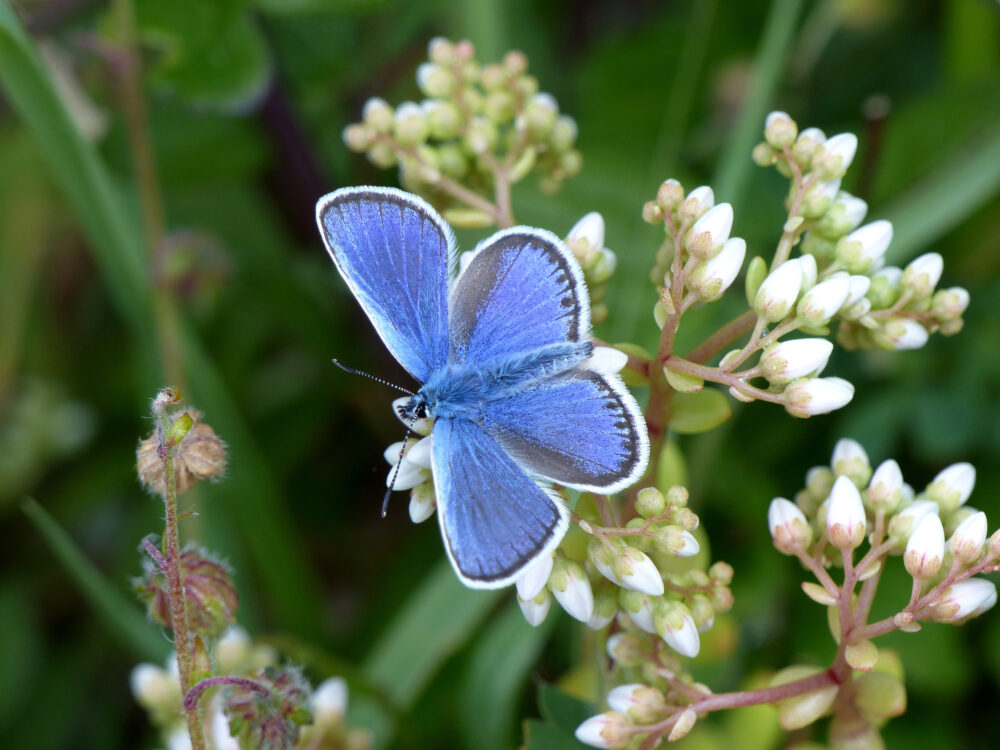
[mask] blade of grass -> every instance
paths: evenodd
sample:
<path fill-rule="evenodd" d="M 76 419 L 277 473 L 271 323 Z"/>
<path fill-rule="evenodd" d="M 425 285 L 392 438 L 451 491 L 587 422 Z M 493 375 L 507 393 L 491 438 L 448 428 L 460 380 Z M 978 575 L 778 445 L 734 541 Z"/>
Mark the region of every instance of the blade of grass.
<path fill-rule="evenodd" d="M 785 70 L 802 6 L 802 0 L 774 0 L 771 5 L 755 60 L 753 77 L 749 93 L 738 122 L 728 138 L 712 183 L 718 200 L 731 203 L 738 216 L 741 195 L 745 188 L 752 163 L 750 156 L 753 145 L 762 138 L 764 118 L 772 104 L 775 92 Z"/>
<path fill-rule="evenodd" d="M 888 206 L 884 213 L 885 218 L 892 222 L 894 233 L 887 260 L 902 263 L 934 242 L 1000 192 L 1000 120 L 989 127 L 982 137 L 965 143 L 959 151 L 942 160 L 944 167 L 925 176 L 921 182 Z"/>
<path fill-rule="evenodd" d="M 32 41 L 25 31 L 7 0 L 0 0 L 0 84 L 12 107 L 35 137 L 50 165 L 53 178 L 64 191 L 91 242 L 96 261 L 108 283 L 109 292 L 120 313 L 135 330 L 148 330 L 151 313 L 146 293 L 148 278 L 138 225 L 130 214 L 124 210 L 110 178 L 93 149 L 84 140 L 65 110 Z"/>
<path fill-rule="evenodd" d="M 371 681 L 381 686 L 391 703 L 401 709 L 409 707 L 442 663 L 468 639 L 501 595 L 500 591 L 469 589 L 461 585 L 448 561 L 442 561 L 426 578 L 424 582 L 382 634 L 365 661 L 363 669 Z"/>
<path fill-rule="evenodd" d="M 87 236 L 114 305 L 132 327 L 137 348 L 150 363 L 157 359 L 152 313 L 149 273 L 136 214 L 115 190 L 110 176 L 91 145 L 82 138 L 57 94 L 33 44 L 7 0 L 0 0 L 0 83 L 10 103 L 38 143 L 54 177 L 70 201 Z M 227 493 L 233 493 L 229 511 L 237 518 L 258 573 L 280 624 L 307 635 L 321 631 L 317 579 L 306 563 L 276 483 L 251 433 L 199 340 L 191 332 L 185 332 L 184 354 L 195 402 L 235 450 Z M 142 383 L 143 390 L 151 392 L 159 383 Z"/>
<path fill-rule="evenodd" d="M 459 714 L 461 735 L 468 750 L 501 750 L 515 745 L 513 731 L 516 725 L 516 712 L 521 700 L 523 687 L 558 618 L 550 615 L 539 627 L 533 627 L 526 622 L 518 606 L 511 601 L 504 612 L 492 621 L 473 650 L 459 694 L 460 706 Z"/>
<path fill-rule="evenodd" d="M 139 607 L 127 598 L 120 589 L 107 579 L 85 555 L 70 536 L 34 499 L 26 498 L 22 502 L 22 509 L 39 531 L 50 549 L 76 584 L 81 593 L 104 623 L 136 657 L 159 663 L 165 659 L 170 650 L 170 645 L 166 638 L 140 614 Z"/>

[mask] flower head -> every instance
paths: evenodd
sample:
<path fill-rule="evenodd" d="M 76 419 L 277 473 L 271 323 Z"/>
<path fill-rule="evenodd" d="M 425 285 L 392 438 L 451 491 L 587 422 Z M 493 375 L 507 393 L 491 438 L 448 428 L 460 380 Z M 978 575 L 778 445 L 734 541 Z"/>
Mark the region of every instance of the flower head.
<path fill-rule="evenodd" d="M 786 409 L 792 416 L 807 417 L 827 413 L 843 407 L 854 397 L 854 386 L 842 378 L 828 377 L 826 378 L 806 378 L 795 381 L 788 386 L 784 392 Z"/>

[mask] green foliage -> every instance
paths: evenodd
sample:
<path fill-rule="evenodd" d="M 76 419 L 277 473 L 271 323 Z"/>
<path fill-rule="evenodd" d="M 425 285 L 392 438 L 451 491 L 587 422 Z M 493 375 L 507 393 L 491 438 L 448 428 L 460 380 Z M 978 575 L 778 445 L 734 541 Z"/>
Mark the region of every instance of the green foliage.
<path fill-rule="evenodd" d="M 666 176 L 711 185 L 737 208 L 734 232 L 748 238 L 748 255 L 769 255 L 785 186 L 779 176 L 754 168 L 748 154 L 768 109 L 785 108 L 800 122 L 860 133 L 858 169 L 844 184 L 895 225 L 892 263 L 932 249 L 946 256 L 945 285 L 963 285 L 973 294 L 963 333 L 909 353 L 837 355 L 827 368 L 857 384 L 854 409 L 802 423 L 765 404 L 736 404 L 713 387 L 675 398 L 675 430 L 657 455 L 667 485 L 685 483 L 716 551 L 735 567 L 737 639 L 713 689 L 738 689 L 761 667 L 830 657 L 824 624 L 792 585 L 794 562 L 778 560 L 767 539 L 767 500 L 801 484 L 800 467 L 826 462 L 835 437 L 847 434 L 865 444 L 875 462 L 895 455 L 909 477 L 928 479 L 951 460 L 970 460 L 980 469 L 975 502 L 995 520 L 998 513 L 1000 273 L 1000 127 L 996 3 L 829 3 L 557 4 L 538 2 L 405 3 L 398 0 L 261 0 L 212 3 L 136 1 L 135 12 L 146 55 L 145 87 L 168 234 L 195 229 L 215 250 L 194 251 L 177 286 L 186 395 L 230 446 L 231 468 L 223 483 L 200 489 L 181 528 L 234 563 L 242 622 L 279 645 L 295 641 L 336 659 L 305 661 L 316 681 L 341 665 L 353 666 L 349 720 L 376 730 L 376 747 L 512 746 L 524 721 L 527 748 L 580 748 L 571 732 L 593 708 L 544 683 L 535 698 L 528 676 L 557 681 L 578 658 L 578 645 L 545 629 L 528 630 L 507 595 L 465 590 L 444 562 L 436 524 L 412 527 L 401 502 L 378 524 L 385 445 L 402 436 L 383 389 L 329 368 L 331 355 L 406 386 L 325 257 L 311 217 L 316 197 L 335 186 L 395 181 L 345 149 L 339 135 L 369 96 L 416 99 L 413 69 L 430 35 L 471 36 L 485 62 L 512 46 L 524 49 L 541 83 L 578 122 L 585 170 L 551 198 L 525 183 L 513 192 L 517 220 L 563 234 L 588 210 L 602 211 L 619 264 L 604 300 L 611 314 L 596 334 L 656 350 L 649 271 L 662 235 L 640 221 L 640 207 Z M 141 491 L 131 468 L 134 445 L 149 429 L 144 401 L 161 380 L 151 280 L 117 79 L 91 43 L 116 44 L 117 26 L 102 8 L 39 18 L 36 3 L 0 4 L 0 214 L 0 556 L 0 733 L 9 747 L 153 747 L 155 742 L 127 692 L 128 669 L 139 658 L 159 661 L 169 645 L 123 594 L 139 569 L 136 542 L 159 523 L 162 509 Z M 907 665 L 910 712 L 887 727 L 886 742 L 986 746 L 992 730 L 987 710 L 1000 685 L 1000 618 L 992 616 L 961 632 L 932 625 L 914 641 L 896 636 Z M 77 82 L 109 124 L 93 141 L 81 135 L 22 21 L 68 55 Z M 737 312 L 722 301 L 678 333 L 678 345 L 695 344 Z M 686 739 L 717 736 L 719 747 L 761 727 L 732 720 Z M 892 102 L 887 119 L 865 121 L 865 101 L 877 92 Z M 40 498 L 28 522 L 14 501 L 24 492 Z M 461 241 L 469 249 L 484 233 L 468 229 Z"/>

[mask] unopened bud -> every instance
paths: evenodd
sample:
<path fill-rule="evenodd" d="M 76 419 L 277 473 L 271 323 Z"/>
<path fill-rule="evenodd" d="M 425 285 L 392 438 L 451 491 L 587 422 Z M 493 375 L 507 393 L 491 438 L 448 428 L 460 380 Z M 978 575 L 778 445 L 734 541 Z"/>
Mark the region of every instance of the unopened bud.
<path fill-rule="evenodd" d="M 194 410 L 187 410 L 174 419 L 173 425 L 184 416 L 187 428 L 179 442 L 173 445 L 173 459 L 177 493 L 184 493 L 200 480 L 217 478 L 224 472 L 226 465 L 226 450 L 224 444 L 209 425 L 200 421 L 202 415 Z M 166 491 L 164 468 L 156 433 L 139 443 L 137 451 L 137 468 L 140 480 L 151 490 L 162 496 Z M 188 426 L 187 419 L 192 420 Z"/>
<path fill-rule="evenodd" d="M 309 685 L 298 669 L 287 667 L 280 669 L 269 667 L 251 675 L 245 682 L 253 685 L 239 683 L 227 686 L 222 695 L 223 708 L 228 718 L 231 735 L 240 741 L 240 747 L 294 748 L 297 743 L 301 726 L 312 722 Z"/>

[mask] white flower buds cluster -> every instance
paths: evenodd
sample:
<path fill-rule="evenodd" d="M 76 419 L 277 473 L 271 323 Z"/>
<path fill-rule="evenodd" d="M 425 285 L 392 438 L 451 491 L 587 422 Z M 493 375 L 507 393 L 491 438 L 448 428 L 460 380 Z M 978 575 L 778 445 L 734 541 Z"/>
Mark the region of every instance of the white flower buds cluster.
<path fill-rule="evenodd" d="M 726 611 L 731 605 L 731 594 L 728 589 L 732 571 L 723 563 L 717 563 L 708 571 L 693 569 L 672 580 L 678 585 L 687 585 L 695 581 L 708 593 L 700 593 L 687 604 L 663 598 L 667 589 L 659 566 L 666 559 L 695 556 L 701 547 L 691 532 L 698 526 L 698 518 L 686 506 L 688 493 L 681 487 L 673 487 L 666 495 L 655 488 L 644 488 L 637 493 L 635 508 L 640 516 L 626 525 L 636 533 L 627 535 L 602 535 L 584 520 L 581 526 L 591 535 L 584 564 L 569 558 L 560 550 L 536 561 L 524 570 L 516 581 L 518 602 L 527 621 L 536 627 L 548 616 L 553 598 L 568 614 L 594 629 L 604 628 L 622 612 L 630 623 L 649 633 L 657 633 L 655 618 L 676 605 L 685 607 L 695 632 L 710 628 L 717 611 Z M 672 609 L 674 618 L 660 622 L 668 643 L 675 641 L 684 648 L 691 648 L 690 642 L 672 631 L 688 632 Z"/>
<path fill-rule="evenodd" d="M 685 288 L 702 301 L 711 301 L 719 298 L 734 282 L 745 260 L 746 244 L 742 238 L 730 236 L 734 219 L 732 207 L 729 203 L 715 204 L 713 191 L 707 186 L 700 186 L 685 194 L 684 187 L 676 180 L 670 179 L 662 182 L 655 199 L 647 202 L 643 209 L 643 219 L 652 224 L 663 224 L 669 240 L 659 250 L 650 279 L 659 287 L 670 286 L 671 281 L 667 276 L 673 257 L 675 240 L 679 241 L 683 253 L 698 262 L 685 279 Z"/>
<path fill-rule="evenodd" d="M 768 525 L 776 549 L 788 555 L 814 554 L 816 549 L 809 549 L 818 531 L 832 547 L 851 557 L 872 529 L 886 554 L 901 554 L 904 568 L 921 588 L 923 604 L 916 609 L 900 613 L 898 627 L 916 630 L 915 620 L 927 619 L 958 624 L 991 608 L 996 602 L 996 588 L 991 582 L 972 576 L 992 570 L 1000 561 L 1000 530 L 988 538 L 987 515 L 965 506 L 975 484 L 975 469 L 968 463 L 953 464 L 941 471 L 920 495 L 904 482 L 898 463 L 890 458 L 873 470 L 865 450 L 855 441 L 844 437 L 836 444 L 829 467 L 814 467 L 807 472 L 806 487 L 797 494 L 793 503 L 784 498 L 775 498 L 768 509 Z M 878 657 L 867 642 L 848 647 L 848 660 L 853 666 Z M 828 589 L 813 583 L 803 583 L 803 590 L 817 602 L 829 606 L 837 601 Z M 885 560 L 872 558 L 859 573 L 861 581 L 878 572 Z M 824 558 L 827 564 L 841 556 L 827 552 Z"/>
<path fill-rule="evenodd" d="M 577 124 L 561 112 L 553 96 L 538 91 L 538 81 L 527 73 L 527 57 L 519 51 L 508 52 L 500 63 L 482 66 L 475 58 L 475 47 L 468 41 L 453 42 L 440 37 L 430 40 L 427 60 L 417 68 L 416 77 L 421 93 L 427 98 L 420 102 L 404 102 L 394 108 L 381 98 L 370 98 L 364 107 L 361 122 L 350 124 L 343 131 L 343 141 L 353 152 L 366 153 L 371 162 L 384 169 L 399 164 L 403 184 L 416 190 L 439 184 L 444 177 L 466 183 L 471 190 L 490 177 L 491 159 L 480 158 L 491 152 L 498 161 L 513 160 L 509 178 L 516 182 L 532 171 L 539 173 L 540 185 L 547 193 L 558 189 L 563 180 L 578 173 L 583 161 L 575 147 Z M 462 226 L 485 226 L 492 222 L 491 216 L 477 209 L 463 208 L 453 212 L 446 209 L 447 219 Z"/>

